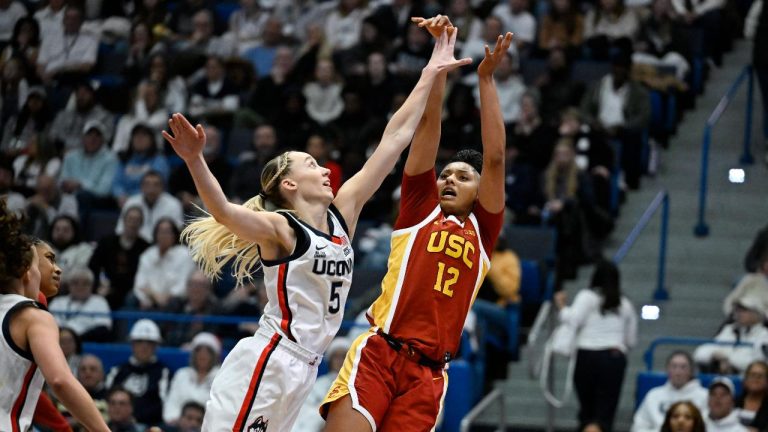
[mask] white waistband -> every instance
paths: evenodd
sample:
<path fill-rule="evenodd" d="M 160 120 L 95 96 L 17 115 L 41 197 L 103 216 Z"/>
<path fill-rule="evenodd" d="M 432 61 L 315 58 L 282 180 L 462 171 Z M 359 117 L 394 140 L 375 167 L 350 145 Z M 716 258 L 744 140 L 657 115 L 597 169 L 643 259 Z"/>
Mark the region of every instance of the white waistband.
<path fill-rule="evenodd" d="M 277 347 L 284 349 L 302 361 L 308 364 L 308 365 L 317 367 L 322 359 L 322 355 L 311 351 L 301 346 L 278 332 L 275 331 L 266 326 L 262 326 L 256 331 L 255 335 L 270 340 L 275 334 L 279 334 L 281 337 Z"/>

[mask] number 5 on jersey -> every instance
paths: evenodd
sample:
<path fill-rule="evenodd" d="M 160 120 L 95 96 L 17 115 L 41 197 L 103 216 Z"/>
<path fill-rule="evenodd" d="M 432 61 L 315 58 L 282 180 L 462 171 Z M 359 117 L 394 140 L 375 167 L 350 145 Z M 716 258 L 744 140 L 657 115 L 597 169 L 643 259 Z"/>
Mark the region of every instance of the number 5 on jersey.
<path fill-rule="evenodd" d="M 341 281 L 331 282 L 331 287 L 329 303 L 328 312 L 331 314 L 335 314 L 339 312 L 340 308 L 340 297 L 338 289 L 342 287 L 343 283 Z"/>
<path fill-rule="evenodd" d="M 456 283 L 460 275 L 460 271 L 454 267 L 448 267 L 446 272 L 446 265 L 442 262 L 438 262 L 438 271 L 434 287 L 435 290 L 441 292 L 449 297 L 453 297 L 453 291 L 450 287 Z"/>

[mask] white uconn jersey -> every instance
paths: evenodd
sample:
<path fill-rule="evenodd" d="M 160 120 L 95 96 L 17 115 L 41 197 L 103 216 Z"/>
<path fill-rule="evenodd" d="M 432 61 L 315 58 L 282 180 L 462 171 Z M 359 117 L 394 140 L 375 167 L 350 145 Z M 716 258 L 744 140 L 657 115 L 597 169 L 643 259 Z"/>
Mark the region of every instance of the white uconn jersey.
<path fill-rule="evenodd" d="M 2 326 L 2 337 L 0 337 L 0 432 L 24 432 L 29 428 L 38 399 L 44 382 L 44 378 L 34 362 L 31 353 L 23 350 L 13 342 L 10 332 L 10 318 L 18 310 L 25 307 L 38 307 L 36 303 L 23 296 L 14 294 L 0 295 L 0 322 Z"/>
<path fill-rule="evenodd" d="M 268 299 L 260 324 L 268 326 L 290 340 L 311 351 L 322 354 L 338 331 L 342 321 L 344 307 L 351 284 L 354 259 L 354 254 L 344 221 L 336 208 L 332 204 L 327 214 L 330 235 L 317 230 L 288 212 L 282 212 L 296 233 L 297 241 L 294 252 L 289 256 L 279 260 L 262 260 L 264 276 Z"/>

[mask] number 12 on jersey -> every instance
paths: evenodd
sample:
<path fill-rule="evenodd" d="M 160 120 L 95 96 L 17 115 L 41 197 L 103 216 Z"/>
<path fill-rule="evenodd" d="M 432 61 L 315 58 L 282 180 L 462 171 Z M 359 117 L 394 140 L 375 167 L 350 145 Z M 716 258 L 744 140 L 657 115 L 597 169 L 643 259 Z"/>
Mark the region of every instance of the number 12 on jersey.
<path fill-rule="evenodd" d="M 456 283 L 459 277 L 460 271 L 454 267 L 448 267 L 446 271 L 446 265 L 442 262 L 438 262 L 438 271 L 434 287 L 435 290 L 441 292 L 449 297 L 453 297 L 453 291 L 450 287 Z"/>

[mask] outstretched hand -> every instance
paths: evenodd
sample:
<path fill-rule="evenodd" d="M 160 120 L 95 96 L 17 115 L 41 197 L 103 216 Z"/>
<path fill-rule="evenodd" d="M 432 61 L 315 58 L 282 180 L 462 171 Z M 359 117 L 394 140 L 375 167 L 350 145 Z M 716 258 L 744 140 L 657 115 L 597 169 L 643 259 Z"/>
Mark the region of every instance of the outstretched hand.
<path fill-rule="evenodd" d="M 508 32 L 503 36 L 499 34 L 496 44 L 492 52 L 486 44 L 485 48 L 485 56 L 484 58 L 478 67 L 478 75 L 487 77 L 492 76 L 501 60 L 505 56 L 511 45 L 512 37 L 512 33 Z"/>
<path fill-rule="evenodd" d="M 176 113 L 171 116 L 168 122 L 173 135 L 164 130 L 162 133 L 163 137 L 169 142 L 178 156 L 186 162 L 193 159 L 201 154 L 206 141 L 206 136 L 203 128 L 200 124 L 193 126 L 181 113 Z"/>
<path fill-rule="evenodd" d="M 448 31 L 443 32 L 436 40 L 432 55 L 426 68 L 431 68 L 439 72 L 448 72 L 459 67 L 466 65 L 471 64 L 472 58 L 467 58 L 456 60 L 454 56 L 454 50 L 458 29 L 455 27 L 449 36 Z"/>
<path fill-rule="evenodd" d="M 430 18 L 416 17 L 412 17 L 411 21 L 417 24 L 419 28 L 424 28 L 436 39 L 440 37 L 444 31 L 448 31 L 449 35 L 455 30 L 448 16 L 438 14 L 434 17 Z"/>

